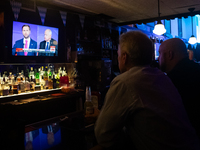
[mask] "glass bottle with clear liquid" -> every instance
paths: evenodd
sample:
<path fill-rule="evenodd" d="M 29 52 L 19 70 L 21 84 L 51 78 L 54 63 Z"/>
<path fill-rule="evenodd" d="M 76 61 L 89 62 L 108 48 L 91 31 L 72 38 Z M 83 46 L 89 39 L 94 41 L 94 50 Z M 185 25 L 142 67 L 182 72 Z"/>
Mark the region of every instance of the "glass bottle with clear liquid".
<path fill-rule="evenodd" d="M 86 115 L 93 114 L 94 112 L 94 108 L 93 104 L 91 100 L 91 89 L 88 85 L 86 88 L 86 99 L 84 105 L 85 116 Z"/>

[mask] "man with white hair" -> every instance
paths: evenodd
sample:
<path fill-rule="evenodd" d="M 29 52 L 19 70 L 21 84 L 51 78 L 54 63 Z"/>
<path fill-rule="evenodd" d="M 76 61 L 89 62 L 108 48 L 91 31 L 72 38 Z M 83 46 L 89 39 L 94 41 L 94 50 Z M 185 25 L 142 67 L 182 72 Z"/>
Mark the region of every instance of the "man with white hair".
<path fill-rule="evenodd" d="M 140 150 L 198 150 L 200 149 L 197 135 L 188 118 L 180 95 L 168 76 L 157 68 L 153 68 L 149 65 L 152 63 L 153 49 L 153 43 L 146 35 L 138 31 L 131 31 L 121 35 L 119 39 L 118 56 L 119 67 L 121 74 L 114 78 L 106 95 L 104 104 L 101 110 L 95 125 L 95 134 L 98 144 L 99 149 L 115 149 L 123 150 L 127 149 Z"/>
<path fill-rule="evenodd" d="M 48 52 L 48 50 L 49 52 L 51 48 L 55 48 L 55 53 L 39 53 L 39 56 L 57 56 L 58 52 L 57 53 L 58 49 L 58 45 L 57 41 L 52 38 L 52 31 L 50 29 L 46 29 L 44 33 L 44 41 L 40 42 L 40 49 L 46 49 L 44 50 Z"/>

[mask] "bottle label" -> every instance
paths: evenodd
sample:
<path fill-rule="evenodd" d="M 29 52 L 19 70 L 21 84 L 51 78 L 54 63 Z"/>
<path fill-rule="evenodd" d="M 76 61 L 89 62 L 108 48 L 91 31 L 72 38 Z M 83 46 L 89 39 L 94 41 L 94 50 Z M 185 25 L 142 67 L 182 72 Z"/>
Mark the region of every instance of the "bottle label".
<path fill-rule="evenodd" d="M 86 107 L 86 115 L 89 114 L 93 114 L 94 112 L 94 107 Z"/>
<path fill-rule="evenodd" d="M 97 108 L 98 108 L 98 96 L 94 95 L 91 96 L 91 100 L 92 102 L 94 107 Z"/>
<path fill-rule="evenodd" d="M 39 79 L 36 78 L 36 85 L 37 85 L 41 84 L 39 83 Z"/>

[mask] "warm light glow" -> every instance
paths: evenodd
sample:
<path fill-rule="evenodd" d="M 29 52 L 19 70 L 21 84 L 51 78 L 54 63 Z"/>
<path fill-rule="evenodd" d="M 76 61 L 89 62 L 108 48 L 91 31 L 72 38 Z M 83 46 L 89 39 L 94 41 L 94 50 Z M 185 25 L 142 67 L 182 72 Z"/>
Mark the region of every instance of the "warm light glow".
<path fill-rule="evenodd" d="M 197 42 L 196 37 L 195 39 L 194 35 L 192 35 L 189 40 L 188 43 L 192 44 L 196 44 Z"/>
<path fill-rule="evenodd" d="M 16 97 L 20 95 L 27 95 L 35 93 L 41 93 L 45 92 L 54 91 L 61 89 L 62 88 L 59 88 L 55 89 L 46 89 L 37 91 L 25 92 L 23 93 L 10 95 L 0 96 L 0 100 L 2 97 L 2 99 L 8 97 Z"/>
<path fill-rule="evenodd" d="M 155 25 L 153 32 L 154 33 L 158 35 L 162 35 L 162 34 L 166 33 L 166 30 L 163 24 L 161 23 L 159 23 Z"/>

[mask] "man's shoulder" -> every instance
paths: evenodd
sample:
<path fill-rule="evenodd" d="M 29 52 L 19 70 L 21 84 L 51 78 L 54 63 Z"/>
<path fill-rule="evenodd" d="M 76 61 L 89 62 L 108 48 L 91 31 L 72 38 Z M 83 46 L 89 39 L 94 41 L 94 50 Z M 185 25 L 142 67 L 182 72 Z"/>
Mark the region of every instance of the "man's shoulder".
<path fill-rule="evenodd" d="M 35 40 L 31 39 L 32 44 L 33 43 L 37 43 Z"/>
<path fill-rule="evenodd" d="M 181 62 L 177 65 L 179 69 L 182 69 L 183 71 L 187 71 L 194 72 L 192 71 L 199 72 L 200 72 L 200 65 L 197 63 L 193 61 L 188 59 L 183 59 L 185 60 L 181 60 L 183 61 Z"/>
<path fill-rule="evenodd" d="M 130 80 L 129 79 L 133 77 L 134 76 L 135 76 L 133 72 L 132 74 L 132 70 L 129 70 L 116 76 L 112 81 L 114 83 L 120 83 L 124 84 L 130 82 Z"/>
<path fill-rule="evenodd" d="M 23 42 L 23 38 L 18 40 L 15 42 L 18 43 Z"/>
<path fill-rule="evenodd" d="M 58 45 L 57 41 L 52 38 L 50 41 L 50 43 L 56 46 L 57 45 Z"/>
<path fill-rule="evenodd" d="M 54 39 L 52 37 L 50 41 L 57 41 Z"/>
<path fill-rule="evenodd" d="M 47 42 L 44 40 L 39 43 L 41 44 Z"/>

